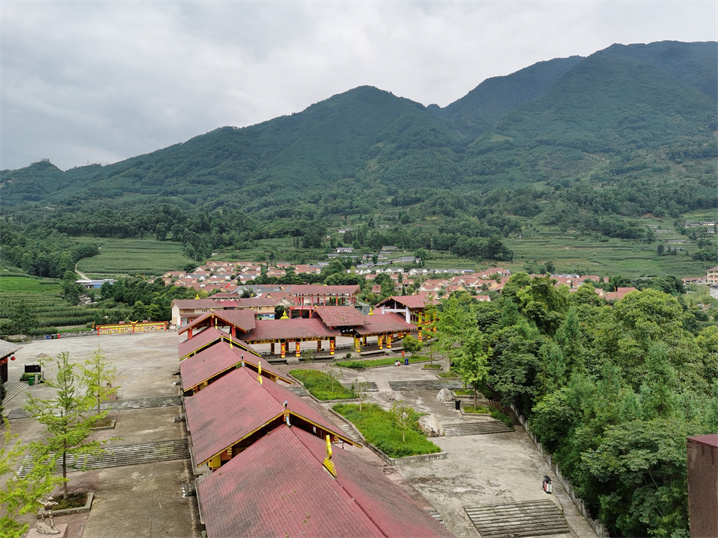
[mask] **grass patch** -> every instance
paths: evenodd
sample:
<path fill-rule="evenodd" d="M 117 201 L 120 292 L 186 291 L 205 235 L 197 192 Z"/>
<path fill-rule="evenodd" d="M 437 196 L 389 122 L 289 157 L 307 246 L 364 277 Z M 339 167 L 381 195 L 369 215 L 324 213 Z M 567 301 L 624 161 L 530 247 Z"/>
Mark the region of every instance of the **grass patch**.
<path fill-rule="evenodd" d="M 438 364 L 425 364 L 423 367 L 423 369 L 429 369 L 440 370 L 442 369 L 442 365 Z"/>
<path fill-rule="evenodd" d="M 438 374 L 439 377 L 446 378 L 460 378 L 460 374 L 455 370 L 451 369 L 447 372 L 442 372 Z"/>
<path fill-rule="evenodd" d="M 402 442 L 402 432 L 391 413 L 384 410 L 375 404 L 364 404 L 361 412 L 357 404 L 335 404 L 333 409 L 353 423 L 368 441 L 390 457 L 395 458 L 424 454 L 428 454 L 440 452 L 440 448 L 426 438 L 418 426 L 418 414 L 414 412 L 412 426 L 405 431 L 406 442 Z"/>
<path fill-rule="evenodd" d="M 323 372 L 316 370 L 295 369 L 288 372 L 303 384 L 307 391 L 320 400 L 354 399 L 357 396 L 350 390 L 341 385 L 340 381 L 334 380 L 330 376 Z"/>
<path fill-rule="evenodd" d="M 343 361 L 336 362 L 335 365 L 340 367 L 354 369 L 362 369 L 396 364 L 395 363 L 398 359 L 402 365 L 405 359 L 392 358 L 388 358 L 374 359 Z M 409 357 L 409 363 L 423 362 L 429 360 L 427 357 L 421 356 L 416 356 L 414 357 Z"/>
<path fill-rule="evenodd" d="M 453 391 L 456 395 L 465 396 L 472 396 L 473 398 L 474 393 L 474 389 L 457 389 Z"/>
<path fill-rule="evenodd" d="M 78 508 L 82 507 L 86 504 L 88 495 L 86 492 L 70 493 L 66 498 L 62 498 L 59 494 L 54 500 L 59 504 L 52 509 L 54 510 L 60 510 L 74 508 Z"/>

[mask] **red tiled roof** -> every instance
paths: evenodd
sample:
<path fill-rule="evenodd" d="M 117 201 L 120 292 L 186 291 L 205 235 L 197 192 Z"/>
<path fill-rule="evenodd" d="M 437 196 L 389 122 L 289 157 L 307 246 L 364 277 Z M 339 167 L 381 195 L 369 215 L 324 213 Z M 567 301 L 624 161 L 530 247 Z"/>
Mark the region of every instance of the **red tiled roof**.
<path fill-rule="evenodd" d="M 322 285 L 292 285 L 287 291 L 292 295 L 352 295 L 358 293 L 360 289 L 359 285 L 330 285 L 326 286 Z"/>
<path fill-rule="evenodd" d="M 397 314 L 392 313 L 384 314 L 369 315 L 364 317 L 365 321 L 364 325 L 356 328 L 356 332 L 360 335 L 367 335 L 381 334 L 393 332 L 407 332 L 417 328 L 414 324 L 407 323 L 403 317 Z"/>
<path fill-rule="evenodd" d="M 436 305 L 441 304 L 435 299 L 431 299 L 421 293 L 421 295 L 399 296 L 392 296 L 380 302 L 377 307 L 388 303 L 394 301 L 402 305 L 411 309 L 425 308 L 426 303 Z"/>
<path fill-rule="evenodd" d="M 245 341 L 250 342 L 273 340 L 291 340 L 297 338 L 325 338 L 341 336 L 341 331 L 326 327 L 319 318 L 298 319 L 272 320 L 257 320 L 255 328 L 242 336 Z"/>
<path fill-rule="evenodd" d="M 355 307 L 349 306 L 323 306 L 315 308 L 315 312 L 328 327 L 344 327 L 364 325 L 364 317 Z"/>
<path fill-rule="evenodd" d="M 227 374 L 194 395 L 184 399 L 187 425 L 191 434 L 193 451 L 197 465 L 201 465 L 217 454 L 227 449 L 249 435 L 281 417 L 285 411 L 284 402 L 287 401 L 287 410 L 293 415 L 301 417 L 340 438 L 348 442 L 352 441 L 332 427 L 313 409 L 288 389 L 268 380 L 260 384 L 257 380 L 257 373 L 248 368 L 238 368 Z"/>
<path fill-rule="evenodd" d="M 220 308 L 218 302 L 212 299 L 177 299 L 172 302 L 181 310 L 185 310 L 192 309 L 192 310 L 204 308 Z"/>
<path fill-rule="evenodd" d="M 261 363 L 263 374 L 271 374 L 290 384 L 294 383 L 290 379 L 273 370 L 267 362 L 250 353 L 246 353 L 238 346 L 238 342 L 249 348 L 244 342 L 232 338 L 232 348 L 227 342 L 221 342 L 191 357 L 180 362 L 180 370 L 183 390 L 187 391 L 216 376 L 233 368 L 244 359 L 246 365 L 256 371 Z"/>
<path fill-rule="evenodd" d="M 266 296 L 264 297 L 242 298 L 237 303 L 237 308 L 246 308 L 274 306 L 279 302 L 275 299 Z"/>
<path fill-rule="evenodd" d="M 210 325 L 215 325 L 212 319 L 216 318 L 218 322 L 217 324 L 234 326 L 245 332 L 253 328 L 255 324 L 255 318 L 253 312 L 246 310 L 219 310 L 207 312 L 198 317 L 190 323 L 181 328 L 178 332 L 179 335 L 190 329 Z"/>
<path fill-rule="evenodd" d="M 451 536 L 449 532 L 425 512 L 398 487 L 385 478 L 382 473 L 353 455 L 334 446 L 333 457 L 338 477 L 332 477 L 323 467 L 325 442 L 299 429 L 280 426 L 275 431 L 259 440 L 198 485 L 208 536 L 303 536 L 361 537 L 386 536 Z"/>
<path fill-rule="evenodd" d="M 200 351 L 213 345 L 225 338 L 229 340 L 229 335 L 223 331 L 210 327 L 196 334 L 191 338 L 184 341 L 178 344 L 178 355 L 181 360 L 193 353 Z"/>

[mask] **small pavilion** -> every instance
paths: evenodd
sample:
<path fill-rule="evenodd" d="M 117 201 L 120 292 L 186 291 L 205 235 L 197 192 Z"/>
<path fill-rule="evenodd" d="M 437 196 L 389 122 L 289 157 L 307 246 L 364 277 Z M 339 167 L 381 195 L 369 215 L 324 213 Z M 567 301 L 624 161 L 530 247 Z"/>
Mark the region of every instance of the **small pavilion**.
<path fill-rule="evenodd" d="M 422 340 L 422 329 L 429 323 L 436 320 L 436 309 L 434 308 L 431 314 L 427 314 L 427 309 L 441 304 L 436 298 L 426 296 L 422 295 L 396 296 L 392 296 L 382 301 L 375 307 L 375 311 L 379 310 L 382 314 L 389 313 L 393 313 L 401 315 L 405 318 L 406 322 L 415 324 L 418 328 L 418 332 L 419 340 Z M 433 319 L 428 319 L 430 315 Z"/>
<path fill-rule="evenodd" d="M 328 435 L 332 442 L 341 441 L 359 446 L 337 428 L 328 425 L 325 419 L 300 398 L 286 388 L 271 381 L 263 382 L 263 377 L 251 369 L 240 367 L 221 377 L 204 389 L 184 400 L 188 432 L 191 436 L 192 456 L 196 468 L 208 463 L 210 470 L 216 470 L 265 435 L 283 424 L 304 430 L 323 439 Z"/>

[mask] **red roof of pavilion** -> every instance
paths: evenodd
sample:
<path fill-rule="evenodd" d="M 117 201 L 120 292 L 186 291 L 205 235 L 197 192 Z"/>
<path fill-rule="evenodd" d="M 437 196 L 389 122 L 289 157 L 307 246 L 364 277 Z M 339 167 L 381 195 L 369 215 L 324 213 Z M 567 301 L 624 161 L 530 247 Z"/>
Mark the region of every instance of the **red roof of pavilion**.
<path fill-rule="evenodd" d="M 425 308 L 427 304 L 432 305 L 437 305 L 441 303 L 437 300 L 432 298 L 427 298 L 427 296 L 422 294 L 423 295 L 395 296 L 391 296 L 377 304 L 377 308 L 390 302 L 394 301 L 410 309 L 414 309 Z"/>
<path fill-rule="evenodd" d="M 326 326 L 331 327 L 346 327 L 359 326 L 365 323 L 364 317 L 354 306 L 320 306 L 313 309 Z"/>
<path fill-rule="evenodd" d="M 286 291 L 293 295 L 318 295 L 322 296 L 335 295 L 350 295 L 357 294 L 360 290 L 360 286 L 358 285 L 293 285 Z"/>
<path fill-rule="evenodd" d="M 359 335 L 365 336 L 398 332 L 408 332 L 416 328 L 416 325 L 406 322 L 402 316 L 393 313 L 381 314 L 374 313 L 373 315 L 364 316 L 366 322 L 363 326 L 354 328 Z"/>
<path fill-rule="evenodd" d="M 324 469 L 325 443 L 304 431 L 283 425 L 259 440 L 199 484 L 199 493 L 208 536 L 330 536 L 334 537 L 409 536 L 450 536 L 452 535 L 378 470 L 355 455 L 334 447 L 332 458 L 338 475 L 335 479 Z"/>
<path fill-rule="evenodd" d="M 291 340 L 299 338 L 325 338 L 341 336 L 341 331 L 326 327 L 319 318 L 297 318 L 293 319 L 269 320 L 257 320 L 255 328 L 246 334 L 242 335 L 243 339 L 250 342 L 273 340 Z"/>
<path fill-rule="evenodd" d="M 186 340 L 178 345 L 178 352 L 180 360 L 194 353 L 196 353 L 212 346 L 221 341 L 230 342 L 230 334 L 213 327 L 209 327 L 194 335 L 192 338 Z M 237 338 L 231 338 L 231 343 L 255 355 L 260 357 L 260 353 L 255 350 L 245 342 Z"/>
<path fill-rule="evenodd" d="M 262 368 L 262 372 L 265 377 L 269 375 L 274 376 L 289 384 L 295 383 L 288 378 L 273 370 L 267 362 L 250 353 L 244 354 L 244 350 L 236 345 L 236 340 L 232 338 L 232 348 L 227 342 L 221 342 L 190 357 L 180 362 L 180 370 L 183 390 L 187 391 L 225 372 L 234 368 L 244 359 L 245 364 L 253 370 L 257 370 L 260 363 Z"/>
<path fill-rule="evenodd" d="M 269 380 L 259 383 L 255 372 L 247 368 L 238 368 L 227 374 L 194 395 L 184 399 L 187 425 L 192 437 L 192 447 L 197 465 L 201 465 L 214 456 L 234 445 L 246 437 L 279 418 L 287 411 L 294 415 L 314 424 L 347 442 L 354 443 L 336 428 L 328 425 L 324 418 L 291 391 Z M 287 401 L 286 410 L 283 404 Z"/>
<path fill-rule="evenodd" d="M 199 327 L 215 325 L 214 320 L 216 318 L 218 324 L 233 326 L 245 332 L 251 330 L 255 325 L 255 318 L 253 312 L 249 310 L 218 310 L 206 312 L 179 330 L 177 334 L 182 334 L 191 328 L 194 329 Z"/>

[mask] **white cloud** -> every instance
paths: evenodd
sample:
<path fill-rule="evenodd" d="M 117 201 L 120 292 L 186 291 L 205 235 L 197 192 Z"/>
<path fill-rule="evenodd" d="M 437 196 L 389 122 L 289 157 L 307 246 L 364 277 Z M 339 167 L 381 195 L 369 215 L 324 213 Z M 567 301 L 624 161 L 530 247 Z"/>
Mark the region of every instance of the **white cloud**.
<path fill-rule="evenodd" d="M 585 56 L 610 45 L 663 40 L 702 41 L 718 39 L 715 2 L 576 1 L 572 2 L 504 1 L 424 2 L 237 2 L 17 2 L 5 0 L 2 5 L 2 141 L 1 168 L 17 168 L 46 157 L 63 169 L 91 162 L 107 163 L 159 149 L 224 125 L 245 126 L 302 110 L 309 105 L 360 85 L 373 85 L 424 104 L 448 105 L 489 77 L 508 74 L 539 61 L 579 54 Z"/>

